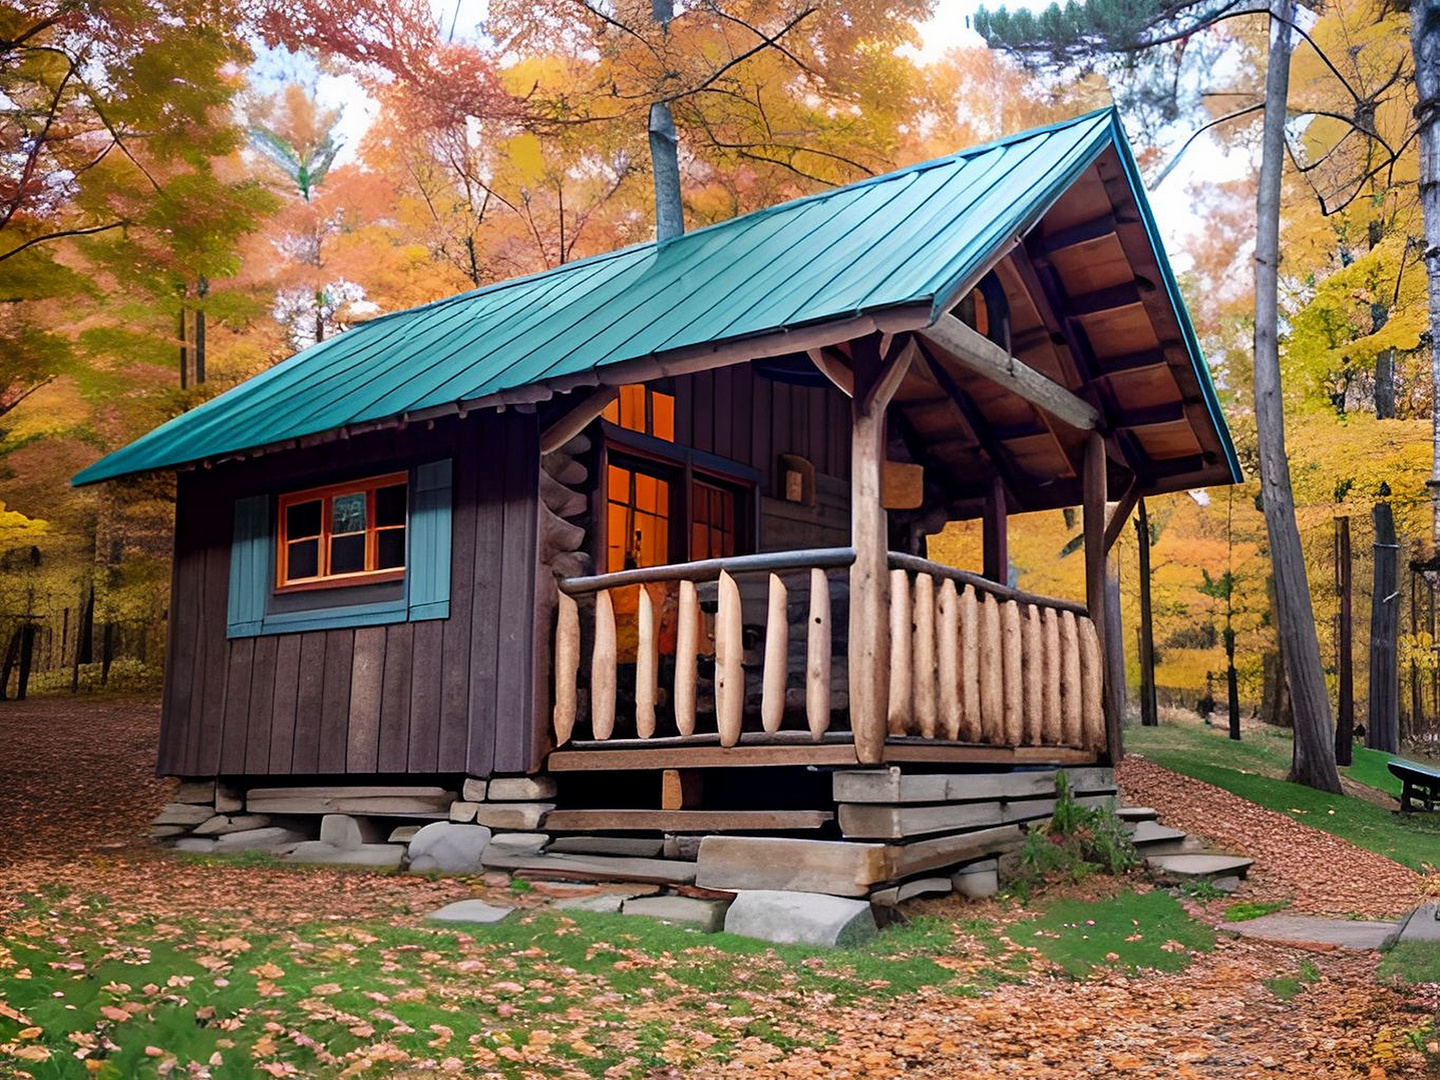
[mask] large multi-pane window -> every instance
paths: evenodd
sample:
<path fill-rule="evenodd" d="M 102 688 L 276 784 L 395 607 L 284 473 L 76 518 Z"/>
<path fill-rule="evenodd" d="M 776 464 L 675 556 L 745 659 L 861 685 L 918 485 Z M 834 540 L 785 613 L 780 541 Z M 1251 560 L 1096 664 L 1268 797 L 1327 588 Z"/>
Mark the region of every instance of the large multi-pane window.
<path fill-rule="evenodd" d="M 672 443 L 675 437 L 675 400 L 673 395 L 641 384 L 622 386 L 618 396 L 602 413 L 603 418 L 628 430 L 639 432 Z"/>
<path fill-rule="evenodd" d="M 726 557 L 736 554 L 736 500 L 734 491 L 696 478 L 691 487 L 691 560 Z"/>
<path fill-rule="evenodd" d="M 406 555 L 407 477 L 404 472 L 283 495 L 279 501 L 278 548 L 276 562 L 276 589 L 283 590 L 393 580 L 404 576 Z"/>
<path fill-rule="evenodd" d="M 672 484 L 664 478 L 622 459 L 619 463 L 612 460 L 608 467 L 607 482 L 607 570 L 612 571 L 670 563 L 670 520 L 672 509 Z"/>

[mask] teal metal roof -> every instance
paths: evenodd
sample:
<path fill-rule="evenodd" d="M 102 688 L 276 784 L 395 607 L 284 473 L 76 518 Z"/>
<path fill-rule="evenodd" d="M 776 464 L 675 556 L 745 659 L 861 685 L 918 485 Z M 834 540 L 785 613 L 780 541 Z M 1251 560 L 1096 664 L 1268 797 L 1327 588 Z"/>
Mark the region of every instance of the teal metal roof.
<path fill-rule="evenodd" d="M 374 319 L 303 351 L 160 427 L 76 474 L 76 485 L 180 465 L 437 407 L 472 401 L 695 345 L 736 339 L 925 302 L 937 318 L 958 287 L 971 281 L 1008 240 L 1027 229 L 1099 154 L 1114 144 L 1133 172 L 1133 160 L 1114 109 L 1108 109 L 729 220 L 659 244 L 645 243 Z M 1198 345 L 1191 349 L 1222 443 L 1230 443 Z M 1190 325 L 1175 290 L 1179 319 Z"/>

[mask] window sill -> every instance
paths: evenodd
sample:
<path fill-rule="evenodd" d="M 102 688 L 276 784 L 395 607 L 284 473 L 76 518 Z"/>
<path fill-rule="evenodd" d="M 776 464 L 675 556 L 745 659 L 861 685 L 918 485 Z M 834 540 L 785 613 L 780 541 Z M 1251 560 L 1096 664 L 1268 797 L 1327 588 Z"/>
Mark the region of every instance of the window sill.
<path fill-rule="evenodd" d="M 364 627 L 404 622 L 449 618 L 449 601 L 414 606 L 403 599 L 360 604 L 326 609 L 266 614 L 260 621 L 228 625 L 229 638 L 275 635 L 312 631 Z"/>

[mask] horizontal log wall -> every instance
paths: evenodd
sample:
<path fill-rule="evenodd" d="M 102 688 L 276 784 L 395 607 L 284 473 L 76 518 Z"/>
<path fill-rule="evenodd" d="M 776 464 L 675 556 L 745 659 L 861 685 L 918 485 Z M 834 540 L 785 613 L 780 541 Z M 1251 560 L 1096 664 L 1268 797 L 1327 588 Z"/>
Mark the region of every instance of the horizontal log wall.
<path fill-rule="evenodd" d="M 532 719 L 538 439 L 534 414 L 510 412 L 423 424 L 180 474 L 170 629 L 158 772 L 186 776 L 471 773 L 524 771 L 539 765 Z M 241 496 L 285 491 L 444 458 L 453 458 L 450 618 L 446 619 L 236 639 L 226 636 L 227 589 L 234 499 Z"/>

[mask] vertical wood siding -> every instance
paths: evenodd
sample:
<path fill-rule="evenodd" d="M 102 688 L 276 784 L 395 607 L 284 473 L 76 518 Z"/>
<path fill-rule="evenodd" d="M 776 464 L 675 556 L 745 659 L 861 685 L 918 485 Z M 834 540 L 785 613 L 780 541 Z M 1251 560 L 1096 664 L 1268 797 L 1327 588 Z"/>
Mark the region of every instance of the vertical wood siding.
<path fill-rule="evenodd" d="M 538 436 L 534 414 L 509 411 L 390 431 L 180 474 L 159 772 L 176 775 L 316 776 L 473 773 L 528 770 L 538 764 L 533 728 L 535 567 Z M 407 467 L 444 457 L 454 460 L 449 619 L 233 639 L 225 634 L 234 499 L 245 495 L 280 492 L 393 467 Z"/>

